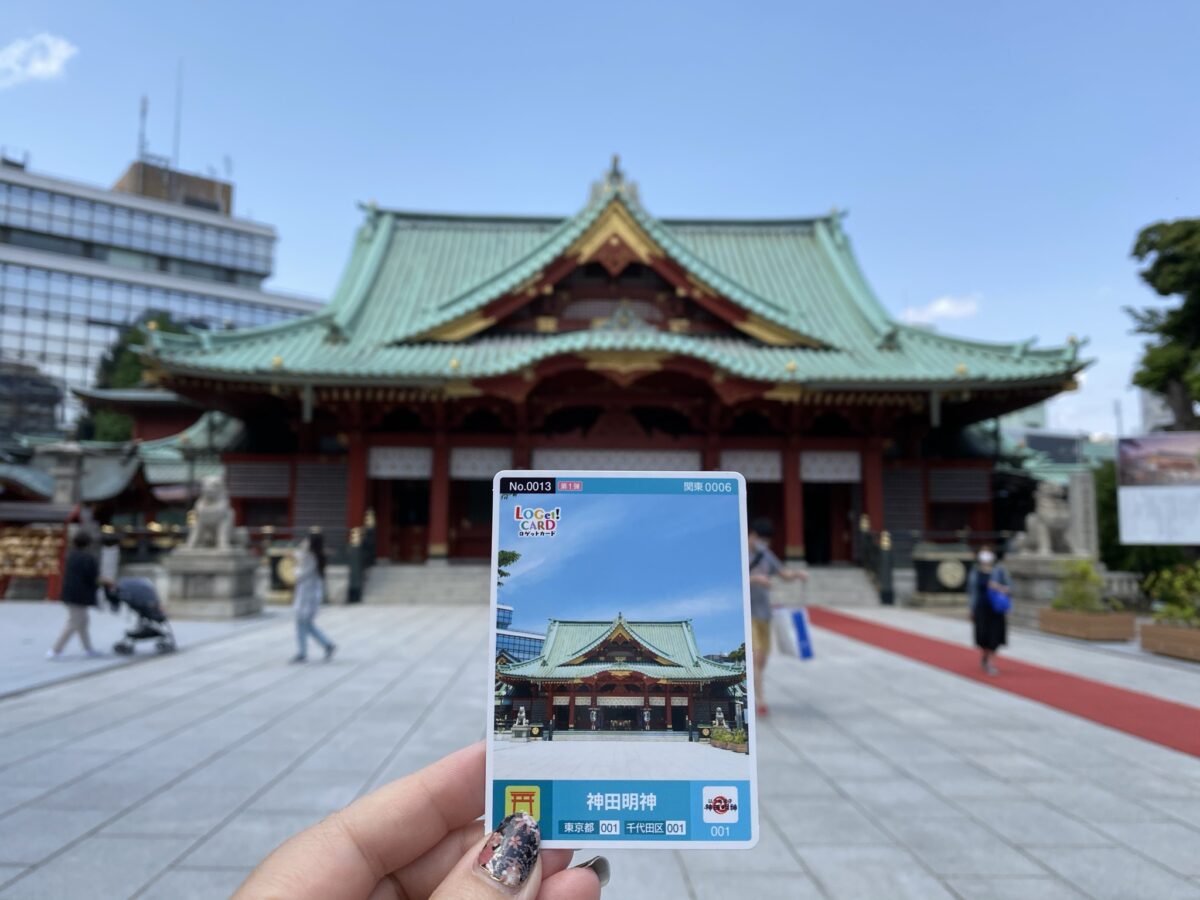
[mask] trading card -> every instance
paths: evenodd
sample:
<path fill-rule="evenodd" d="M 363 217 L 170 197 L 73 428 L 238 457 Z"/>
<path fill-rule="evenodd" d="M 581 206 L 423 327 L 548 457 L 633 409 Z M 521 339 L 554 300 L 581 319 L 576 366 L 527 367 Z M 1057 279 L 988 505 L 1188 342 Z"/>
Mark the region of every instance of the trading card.
<path fill-rule="evenodd" d="M 490 652 L 488 671 L 486 816 L 491 828 L 516 811 L 539 820 L 544 847 L 751 848 L 758 838 L 755 705 L 753 696 L 745 481 L 738 473 L 504 471 L 494 480 Z"/>

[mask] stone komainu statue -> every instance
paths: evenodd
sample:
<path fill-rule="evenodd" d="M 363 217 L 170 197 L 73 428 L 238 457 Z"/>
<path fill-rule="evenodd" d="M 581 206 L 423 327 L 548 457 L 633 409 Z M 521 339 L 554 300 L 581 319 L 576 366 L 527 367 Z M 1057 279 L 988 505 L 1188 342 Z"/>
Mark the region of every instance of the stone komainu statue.
<path fill-rule="evenodd" d="M 192 523 L 185 547 L 189 549 L 229 549 L 239 545 L 243 536 L 234 526 L 234 517 L 222 476 L 212 475 L 203 479 L 199 496 L 192 510 Z"/>
<path fill-rule="evenodd" d="M 1018 536 L 1020 552 L 1040 555 L 1069 554 L 1073 551 L 1068 537 L 1071 515 L 1065 487 L 1040 481 L 1035 494 L 1035 509 L 1026 516 L 1024 533 Z"/>

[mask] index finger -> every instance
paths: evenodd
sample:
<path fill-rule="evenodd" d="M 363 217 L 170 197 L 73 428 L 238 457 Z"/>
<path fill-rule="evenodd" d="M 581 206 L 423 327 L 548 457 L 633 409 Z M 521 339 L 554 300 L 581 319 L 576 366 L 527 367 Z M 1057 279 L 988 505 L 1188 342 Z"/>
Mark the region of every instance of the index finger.
<path fill-rule="evenodd" d="M 245 882 L 235 897 L 285 896 L 302 900 L 324 898 L 366 898 L 384 876 L 414 861 L 439 843 L 447 834 L 477 819 L 483 812 L 485 756 L 482 742 L 456 752 L 420 771 L 382 787 L 285 842 L 270 855 Z"/>

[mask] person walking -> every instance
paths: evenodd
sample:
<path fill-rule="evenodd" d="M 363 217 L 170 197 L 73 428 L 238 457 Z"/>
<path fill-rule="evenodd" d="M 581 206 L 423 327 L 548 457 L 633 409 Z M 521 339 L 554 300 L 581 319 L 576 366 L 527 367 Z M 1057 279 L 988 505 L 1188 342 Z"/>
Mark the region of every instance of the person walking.
<path fill-rule="evenodd" d="M 765 518 L 756 518 L 750 525 L 748 534 L 752 639 L 754 661 L 753 672 L 757 714 L 765 717 L 769 712 L 765 701 L 763 673 L 771 650 L 771 606 L 770 597 L 772 577 L 777 575 L 787 581 L 796 579 L 807 580 L 807 572 L 785 567 L 770 549 L 769 542 L 774 530 L 772 522 Z"/>
<path fill-rule="evenodd" d="M 1006 612 L 998 611 L 991 595 L 993 591 L 1007 596 L 1010 592 L 1010 580 L 1007 572 L 992 550 L 985 546 L 978 553 L 975 565 L 968 576 L 968 590 L 971 606 L 975 642 L 981 651 L 981 667 L 986 674 L 994 676 L 1000 673 L 993 661 L 1000 646 L 1006 644 Z"/>
<path fill-rule="evenodd" d="M 47 654 L 48 659 L 57 660 L 62 658 L 62 652 L 72 636 L 77 634 L 88 658 L 103 655 L 93 648 L 90 640 L 88 607 L 95 605 L 97 600 L 99 565 L 90 551 L 92 540 L 88 531 L 80 530 L 72 538 L 72 549 L 68 554 L 65 565 L 62 584 L 61 599 L 67 610 L 67 621 L 59 637 Z"/>
<path fill-rule="evenodd" d="M 326 564 L 323 537 L 320 533 L 312 533 L 296 551 L 296 576 L 293 607 L 295 612 L 297 628 L 298 651 L 291 663 L 304 663 L 307 659 L 307 648 L 309 635 L 324 648 L 324 659 L 329 662 L 336 650 L 336 646 L 315 624 L 315 618 L 324 599 L 325 587 L 324 579 Z"/>

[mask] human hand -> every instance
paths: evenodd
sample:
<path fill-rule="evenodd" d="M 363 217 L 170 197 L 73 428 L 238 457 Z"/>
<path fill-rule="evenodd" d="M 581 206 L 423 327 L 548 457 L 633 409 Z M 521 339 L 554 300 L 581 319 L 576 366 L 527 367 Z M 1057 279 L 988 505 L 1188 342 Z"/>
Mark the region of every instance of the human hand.
<path fill-rule="evenodd" d="M 607 864 L 567 869 L 572 850 L 539 850 L 540 836 L 533 820 L 526 816 L 511 817 L 485 841 L 482 821 L 485 774 L 485 747 L 479 742 L 370 794 L 285 842 L 261 863 L 234 895 L 234 900 L 259 900 L 284 897 L 294 900 L 450 900 L 493 900 L 504 896 L 524 900 L 598 900 L 602 876 L 607 881 Z"/>
<path fill-rule="evenodd" d="M 771 580 L 769 576 L 761 574 L 752 574 L 750 577 L 750 583 L 754 585 L 769 587 L 771 584 Z"/>

